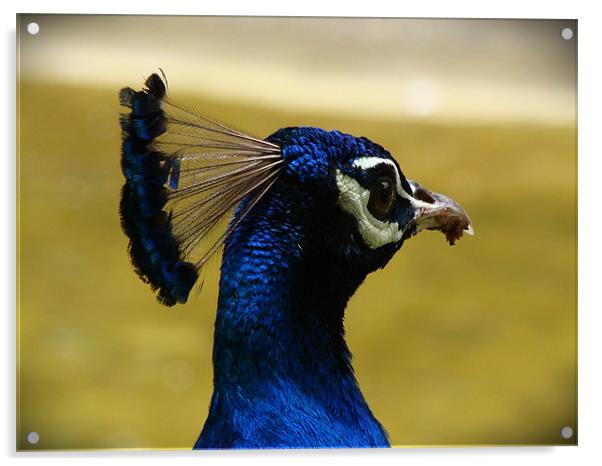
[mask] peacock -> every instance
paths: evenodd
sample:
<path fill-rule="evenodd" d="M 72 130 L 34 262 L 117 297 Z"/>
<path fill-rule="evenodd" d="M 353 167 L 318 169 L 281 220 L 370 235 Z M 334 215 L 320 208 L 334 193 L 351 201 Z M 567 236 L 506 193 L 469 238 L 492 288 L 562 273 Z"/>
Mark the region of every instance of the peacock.
<path fill-rule="evenodd" d="M 158 300 L 166 306 L 185 303 L 206 262 L 223 247 L 213 349 L 214 389 L 206 419 L 194 449 L 262 448 L 387 447 L 391 445 L 386 431 L 373 414 L 358 387 L 344 335 L 344 315 L 347 302 L 369 273 L 384 267 L 407 239 L 424 229 L 441 231 L 452 246 L 464 233 L 474 233 L 468 215 L 453 199 L 436 193 L 405 177 L 396 160 L 381 146 L 363 137 L 311 127 L 285 127 L 262 140 L 169 99 L 165 74 L 152 74 L 139 92 L 127 87 L 120 91 L 120 104 L 130 109 L 120 117 L 122 132 L 121 167 L 126 180 L 121 193 L 120 214 L 122 227 L 129 240 L 129 254 L 136 273 L 156 292 Z"/>

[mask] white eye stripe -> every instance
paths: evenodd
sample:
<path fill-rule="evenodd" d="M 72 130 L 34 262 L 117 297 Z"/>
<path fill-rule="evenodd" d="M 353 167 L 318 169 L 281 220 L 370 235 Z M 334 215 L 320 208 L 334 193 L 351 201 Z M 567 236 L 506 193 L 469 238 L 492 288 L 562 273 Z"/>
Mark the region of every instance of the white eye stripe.
<path fill-rule="evenodd" d="M 395 174 L 396 180 L 396 189 L 399 196 L 412 202 L 413 197 L 408 194 L 403 188 L 401 184 L 400 176 L 397 167 L 393 161 L 389 159 L 385 159 L 377 157 L 362 157 L 357 159 L 353 162 L 353 166 L 358 168 L 365 169 L 369 169 L 377 166 L 381 164 L 385 164 L 391 166 Z"/>

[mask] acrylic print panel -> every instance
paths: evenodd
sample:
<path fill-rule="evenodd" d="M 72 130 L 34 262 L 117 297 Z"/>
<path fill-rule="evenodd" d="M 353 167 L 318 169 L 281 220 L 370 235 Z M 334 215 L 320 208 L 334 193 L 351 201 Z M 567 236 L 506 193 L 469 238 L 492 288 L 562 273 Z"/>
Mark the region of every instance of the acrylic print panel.
<path fill-rule="evenodd" d="M 491 20 L 19 15 L 18 20 L 18 446 L 19 450 L 250 448 L 545 444 L 576 445 L 576 20 Z"/>

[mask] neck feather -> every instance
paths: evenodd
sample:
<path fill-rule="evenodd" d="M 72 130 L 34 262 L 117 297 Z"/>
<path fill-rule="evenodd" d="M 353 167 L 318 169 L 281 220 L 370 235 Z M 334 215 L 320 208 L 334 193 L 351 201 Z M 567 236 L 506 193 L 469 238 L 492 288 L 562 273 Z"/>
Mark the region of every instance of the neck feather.
<path fill-rule="evenodd" d="M 215 358 L 216 380 L 225 384 L 233 381 L 234 373 L 242 376 L 235 383 L 244 385 L 250 375 L 266 380 L 286 378 L 307 385 L 314 378 L 326 377 L 317 389 L 323 392 L 325 385 L 335 377 L 352 376 L 349 351 L 344 340 L 344 311 L 348 300 L 359 284 L 344 279 L 333 260 L 324 265 L 325 257 L 317 251 L 319 247 L 310 233 L 315 219 L 290 215 L 291 195 L 271 198 L 240 225 L 226 246 L 223 262 L 216 328 L 216 351 Z M 295 200 L 299 205 L 293 209 L 297 212 L 312 212 L 311 199 L 301 198 Z"/>
<path fill-rule="evenodd" d="M 388 444 L 382 428 L 373 417 L 357 385 L 351 365 L 351 357 L 344 339 L 343 318 L 347 301 L 364 278 L 325 255 L 316 238 L 310 234 L 319 220 L 316 216 L 293 216 L 291 212 L 316 212 L 311 199 L 289 192 L 276 191 L 262 202 L 237 228 L 225 246 L 215 331 L 214 354 L 214 376 L 215 388 L 209 417 L 197 446 L 216 444 L 219 430 L 237 430 L 236 437 L 245 446 L 356 446 L 384 446 Z M 285 425 L 274 425 L 272 429 L 305 432 L 297 438 L 258 440 L 258 434 L 242 421 L 235 427 L 232 420 L 233 412 L 241 419 L 253 412 L 255 424 L 271 424 L 276 418 Z"/>

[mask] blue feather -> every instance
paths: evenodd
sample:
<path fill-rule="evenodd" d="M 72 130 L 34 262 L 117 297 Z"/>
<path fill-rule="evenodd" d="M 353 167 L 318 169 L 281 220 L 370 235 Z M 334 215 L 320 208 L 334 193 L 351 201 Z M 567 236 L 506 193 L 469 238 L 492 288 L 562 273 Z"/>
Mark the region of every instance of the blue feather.
<path fill-rule="evenodd" d="M 146 81 L 146 91 L 136 92 L 128 88 L 121 91 L 120 100 L 122 104 L 131 108 L 131 114 L 120 117 L 123 135 L 121 166 L 126 182 L 122 190 L 120 209 L 122 226 L 130 241 L 129 250 L 133 265 L 140 277 L 158 291 L 158 300 L 167 305 L 186 302 L 190 291 L 198 276 L 193 265 L 181 260 L 177 239 L 173 238 L 171 217 L 163 210 L 167 201 L 167 192 L 163 186 L 171 170 L 172 162 L 159 152 L 152 150 L 148 143 L 165 132 L 166 125 L 160 102 L 166 91 L 162 81 L 154 75 Z"/>
<path fill-rule="evenodd" d="M 350 364 L 350 354 L 344 341 L 342 321 L 344 308 L 350 291 L 362 277 L 344 273 L 345 266 L 320 255 L 303 255 L 301 251 L 309 251 L 319 238 L 313 231 L 319 220 L 315 215 L 317 204 L 295 187 L 283 182 L 277 184 L 272 192 L 238 227 L 226 244 L 222 266 L 213 358 L 215 387 L 208 418 L 194 448 L 265 448 L 384 447 L 389 445 L 386 433 L 370 411 L 359 389 Z M 331 288 L 333 274 L 341 278 L 340 287 Z"/>

